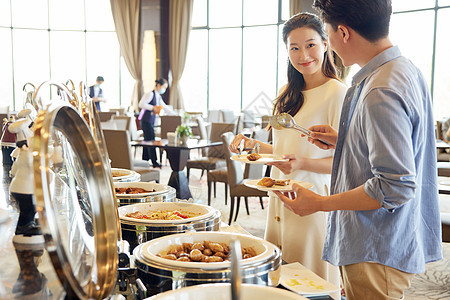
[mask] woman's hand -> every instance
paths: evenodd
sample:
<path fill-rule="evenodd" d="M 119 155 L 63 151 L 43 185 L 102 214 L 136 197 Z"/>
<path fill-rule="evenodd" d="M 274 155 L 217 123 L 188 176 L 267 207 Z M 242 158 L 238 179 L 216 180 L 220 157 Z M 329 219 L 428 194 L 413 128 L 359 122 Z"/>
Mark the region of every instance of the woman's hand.
<path fill-rule="evenodd" d="M 328 125 L 316 125 L 309 128 L 312 132 L 310 133 L 311 137 L 308 137 L 308 141 L 311 143 L 324 150 L 333 149 L 335 148 L 337 141 L 338 133 L 335 129 Z M 317 139 L 321 139 L 329 143 L 331 145 L 326 145 Z"/>
<path fill-rule="evenodd" d="M 287 154 L 289 155 L 283 155 L 282 158 L 284 159 L 288 159 L 288 161 L 270 162 L 266 164 L 269 165 L 277 167 L 280 171 L 286 175 L 290 174 L 295 171 L 303 169 L 304 161 L 305 163 L 305 158 L 304 158 L 299 155 L 291 154 Z"/>
<path fill-rule="evenodd" d="M 234 139 L 229 146 L 229 150 L 234 153 L 239 153 L 239 145 L 240 145 L 243 140 L 244 142 L 244 147 L 242 148 L 253 148 L 255 145 L 257 141 L 253 139 L 245 137 L 243 134 L 238 134 Z"/>

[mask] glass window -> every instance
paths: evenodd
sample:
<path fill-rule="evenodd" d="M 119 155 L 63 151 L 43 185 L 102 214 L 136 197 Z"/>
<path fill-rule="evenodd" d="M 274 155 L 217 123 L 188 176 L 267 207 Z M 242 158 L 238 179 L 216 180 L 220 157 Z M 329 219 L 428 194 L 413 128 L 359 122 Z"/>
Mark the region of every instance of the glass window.
<path fill-rule="evenodd" d="M 0 48 L 0 63 L 2 71 L 0 74 L 0 97 L 1 101 L 0 106 L 4 106 L 9 105 L 11 111 L 14 109 L 13 96 L 13 90 L 12 67 L 12 62 L 11 35 L 11 29 L 7 28 L 0 28 L 0 41 L 2 41 L 2 45 Z"/>
<path fill-rule="evenodd" d="M 48 5 L 47 0 L 15 0 L 11 1 L 12 7 L 12 26 L 15 27 L 48 29 Z"/>
<path fill-rule="evenodd" d="M 63 31 L 50 31 L 51 74 L 52 80 L 65 83 L 68 79 L 72 80 L 76 86 L 78 92 L 78 85 L 80 81 L 85 81 L 86 72 L 85 67 L 85 36 L 83 32 Z"/>
<path fill-rule="evenodd" d="M 88 86 L 94 84 L 97 76 L 103 76 L 105 80 L 102 85 L 103 93 L 108 102 L 104 103 L 101 103 L 102 109 L 109 107 L 117 107 L 120 105 L 119 100 L 119 65 L 120 61 L 119 46 L 115 32 L 103 33 L 105 32 L 87 32 L 86 37 L 86 43 L 87 55 L 86 53 L 87 82 Z"/>
<path fill-rule="evenodd" d="M 416 9 L 430 8 L 435 6 L 435 0 L 393 0 L 392 3 L 392 7 L 394 12 L 401 11 L 415 10 Z"/>
<path fill-rule="evenodd" d="M 274 13 L 278 11 L 278 0 L 244 0 L 244 25 L 251 25 L 272 24 L 276 24 L 278 20 L 278 14 Z"/>
<path fill-rule="evenodd" d="M 290 18 L 289 11 L 289 0 L 282 0 L 282 14 L 281 16 L 284 21 L 289 19 Z"/>
<path fill-rule="evenodd" d="M 450 9 L 441 9 L 438 13 L 436 56 L 434 86 L 434 107 L 435 117 L 438 121 L 446 117 L 450 117 L 450 70 L 448 66 L 450 65 L 450 59 L 449 55 L 450 51 L 450 41 L 448 38 L 448 28 L 450 28 Z"/>
<path fill-rule="evenodd" d="M 84 0 L 49 0 L 49 16 L 50 28 L 55 29 L 67 29 L 84 30 L 85 26 L 84 21 Z"/>
<path fill-rule="evenodd" d="M 410 13 L 394 14 L 392 17 L 390 27 L 390 36 L 393 43 L 399 46 L 403 55 L 408 58 L 421 70 L 429 84 L 431 84 L 431 69 L 433 50 L 433 39 L 434 17 L 434 11 L 430 10 Z M 407 30 L 405 30 L 405 24 L 409 24 Z M 416 38 L 420 36 L 420 41 Z"/>
<path fill-rule="evenodd" d="M 267 108 L 271 109 L 272 101 L 276 96 L 276 77 L 277 63 L 276 59 L 277 55 L 277 25 L 271 26 L 248 27 L 244 29 L 243 80 L 243 101 L 242 108 L 245 110 L 254 110 L 257 115 L 267 114 Z"/>
<path fill-rule="evenodd" d="M 225 27 L 242 26 L 242 0 L 214 0 L 209 2 L 209 17 L 210 27 Z"/>
<path fill-rule="evenodd" d="M 10 5 L 10 1 L 2 0 L 4 1 L 0 1 L 0 26 L 6 26 L 10 27 L 11 25 Z"/>
<path fill-rule="evenodd" d="M 20 110 L 23 106 L 25 98 L 25 94 L 22 89 L 25 83 L 30 82 L 37 86 L 42 82 L 50 79 L 49 64 L 49 49 L 48 45 L 49 41 L 48 37 L 49 35 L 48 31 L 44 30 L 15 29 L 12 31 L 13 37 L 14 61 L 15 101 L 15 108 Z"/>
<path fill-rule="evenodd" d="M 114 21 L 113 19 L 109 0 L 85 0 L 86 12 L 86 30 L 98 30 L 115 31 Z"/>
<path fill-rule="evenodd" d="M 193 5 L 192 26 L 193 27 L 197 27 L 206 26 L 207 24 L 207 0 L 195 0 Z"/>
<path fill-rule="evenodd" d="M 209 76 L 209 109 L 230 109 L 236 112 L 240 110 L 241 100 L 241 41 L 241 29 L 217 29 L 215 30 L 210 30 L 210 53 Z"/>
<path fill-rule="evenodd" d="M 206 114 L 207 110 L 207 75 L 208 43 L 207 30 L 195 30 L 190 32 L 189 43 L 185 66 L 184 72 L 180 82 L 186 111 L 201 111 Z"/>

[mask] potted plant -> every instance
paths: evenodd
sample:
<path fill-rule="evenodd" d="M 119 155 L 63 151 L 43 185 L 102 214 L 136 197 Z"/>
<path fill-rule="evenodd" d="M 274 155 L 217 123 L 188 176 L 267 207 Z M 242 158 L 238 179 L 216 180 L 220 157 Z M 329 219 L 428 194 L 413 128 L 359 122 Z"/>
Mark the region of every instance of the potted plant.
<path fill-rule="evenodd" d="M 177 137 L 180 142 L 184 144 L 186 144 L 187 140 L 192 136 L 192 131 L 191 126 L 182 124 L 177 127 L 176 130 Z"/>

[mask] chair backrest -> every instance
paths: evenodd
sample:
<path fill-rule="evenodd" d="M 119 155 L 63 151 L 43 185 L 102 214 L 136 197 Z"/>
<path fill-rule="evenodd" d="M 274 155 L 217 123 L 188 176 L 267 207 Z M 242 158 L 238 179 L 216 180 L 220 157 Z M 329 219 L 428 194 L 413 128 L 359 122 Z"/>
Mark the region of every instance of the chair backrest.
<path fill-rule="evenodd" d="M 167 133 L 170 132 L 175 132 L 176 128 L 182 123 L 182 118 L 181 116 L 173 115 L 169 115 L 165 116 L 160 116 L 161 124 L 161 138 L 163 139 L 167 139 Z"/>
<path fill-rule="evenodd" d="M 111 120 L 113 115 L 117 115 L 117 112 L 104 112 L 100 111 L 102 112 L 98 112 L 99 117 L 101 122 L 105 122 L 110 120 L 110 118 Z"/>
<path fill-rule="evenodd" d="M 206 127 L 203 118 L 200 116 L 196 116 L 196 118 L 195 118 L 198 128 L 200 139 L 204 139 L 204 140 L 208 139 Z"/>
<path fill-rule="evenodd" d="M 139 122 L 135 116 L 131 116 L 130 126 L 129 128 L 130 136 L 131 140 L 139 140 L 140 137 L 142 133 L 142 129 L 138 129 L 137 125 Z"/>
<path fill-rule="evenodd" d="M 244 178 L 243 175 L 244 174 L 241 163 L 237 161 L 231 160 L 230 156 L 236 155 L 229 150 L 229 146 L 233 140 L 235 135 L 231 132 L 224 132 L 221 137 L 223 143 L 222 145 L 227 165 L 228 179 L 228 183 L 231 189 L 242 182 Z"/>
<path fill-rule="evenodd" d="M 111 112 L 115 112 L 120 116 L 121 116 L 125 115 L 126 109 L 127 108 L 112 108 L 108 110 Z"/>
<path fill-rule="evenodd" d="M 272 117 L 268 115 L 264 115 L 260 118 L 262 119 L 262 123 L 261 127 L 264 128 L 265 128 L 269 125 L 270 121 L 270 117 Z"/>
<path fill-rule="evenodd" d="M 104 129 L 103 132 L 105 140 L 106 146 L 111 163 L 111 167 L 118 168 L 122 168 L 131 170 L 133 168 L 132 161 L 132 154 L 129 136 L 128 131 L 124 130 L 114 130 Z"/>
<path fill-rule="evenodd" d="M 110 120 L 104 121 L 101 122 L 101 128 L 104 129 L 116 130 L 118 129 L 115 122 L 111 119 Z"/>
<path fill-rule="evenodd" d="M 127 130 L 130 134 L 130 129 L 131 117 L 129 116 L 124 116 L 114 115 L 112 118 L 113 122 L 115 123 L 118 130 Z"/>
<path fill-rule="evenodd" d="M 236 120 L 236 116 L 235 116 L 233 111 L 231 110 L 223 109 L 221 110 L 220 110 L 222 117 L 222 121 L 225 123 L 234 123 Z"/>
<path fill-rule="evenodd" d="M 222 117 L 222 115 L 220 111 L 218 110 L 210 110 L 208 111 L 207 122 L 212 123 L 218 123 L 223 122 Z"/>
<path fill-rule="evenodd" d="M 235 130 L 235 133 L 236 135 L 242 132 L 244 128 L 244 114 L 242 113 L 240 113 L 237 119 Z"/>
<path fill-rule="evenodd" d="M 231 123 L 212 123 L 211 126 L 210 135 L 209 139 L 214 142 L 221 141 L 222 141 L 222 134 L 226 132 L 233 132 L 234 130 L 235 124 Z M 216 146 L 218 147 L 212 147 L 208 148 L 207 156 L 209 157 L 224 158 L 225 155 L 221 146 Z"/>

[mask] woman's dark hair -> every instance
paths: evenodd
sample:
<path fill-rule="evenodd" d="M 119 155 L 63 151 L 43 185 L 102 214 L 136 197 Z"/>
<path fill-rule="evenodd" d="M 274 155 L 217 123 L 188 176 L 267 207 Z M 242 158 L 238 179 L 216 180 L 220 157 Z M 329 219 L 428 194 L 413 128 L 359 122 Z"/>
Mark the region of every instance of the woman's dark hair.
<path fill-rule="evenodd" d="M 294 68 L 288 58 L 288 67 L 287 72 L 288 82 L 284 90 L 275 100 L 273 114 L 277 114 L 285 112 L 293 116 L 300 110 L 304 102 L 304 98 L 302 91 L 306 85 L 302 74 Z M 288 36 L 293 30 L 304 27 L 310 28 L 316 31 L 320 36 L 323 42 L 327 40 L 327 36 L 323 28 L 323 24 L 317 16 L 309 13 L 298 13 L 284 23 L 282 34 L 284 43 L 287 45 Z M 332 54 L 328 47 L 324 54 L 324 58 L 322 66 L 322 72 L 327 77 L 339 80 L 337 74 L 333 61 Z"/>
<path fill-rule="evenodd" d="M 337 31 L 337 26 L 341 24 L 348 26 L 354 30 L 360 35 L 369 41 L 374 42 L 389 35 L 389 29 L 390 17 L 392 13 L 392 7 L 391 0 L 348 0 L 344 1 L 340 0 L 315 0 L 313 6 L 318 12 L 323 21 L 331 25 L 334 31 Z"/>
<path fill-rule="evenodd" d="M 160 78 L 156 80 L 155 81 L 155 85 L 159 85 L 157 84 L 161 85 L 168 84 L 168 81 L 164 78 Z"/>

